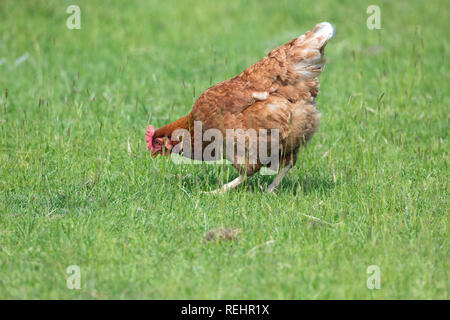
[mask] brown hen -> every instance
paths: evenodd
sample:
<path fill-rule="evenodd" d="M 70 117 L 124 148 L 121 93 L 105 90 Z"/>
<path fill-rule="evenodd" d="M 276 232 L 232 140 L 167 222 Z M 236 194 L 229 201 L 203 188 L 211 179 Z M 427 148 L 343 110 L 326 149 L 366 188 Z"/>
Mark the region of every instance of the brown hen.
<path fill-rule="evenodd" d="M 208 160 L 204 153 L 211 139 L 205 139 L 205 133 L 214 129 L 223 136 L 223 140 L 213 140 L 224 147 L 209 153 L 216 159 L 223 157 L 231 161 L 239 173 L 239 177 L 212 193 L 223 192 L 237 187 L 245 178 L 259 171 L 263 165 L 278 170 L 278 174 L 266 190 L 272 192 L 276 189 L 287 172 L 296 163 L 298 150 L 309 141 L 318 128 L 320 116 L 315 99 L 318 93 L 319 82 L 318 77 L 324 69 L 324 49 L 327 43 L 334 35 L 334 29 L 330 23 L 322 22 L 304 34 L 271 51 L 267 56 L 238 75 L 209 88 L 198 98 L 189 114 L 157 130 L 151 125 L 147 132 L 147 144 L 153 155 L 162 154 L 166 155 L 183 150 L 183 156 L 196 159 Z M 264 146 L 270 157 L 262 157 L 260 153 Z M 179 135 L 184 130 L 187 134 Z"/>

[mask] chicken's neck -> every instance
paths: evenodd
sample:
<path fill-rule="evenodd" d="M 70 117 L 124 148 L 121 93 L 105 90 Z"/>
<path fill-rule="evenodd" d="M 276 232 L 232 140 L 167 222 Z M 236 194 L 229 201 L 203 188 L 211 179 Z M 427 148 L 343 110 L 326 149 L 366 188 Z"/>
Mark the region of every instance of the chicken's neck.
<path fill-rule="evenodd" d="M 178 129 L 185 129 L 189 131 L 189 132 L 193 131 L 193 121 L 191 113 L 189 113 L 189 114 L 179 119 L 160 128 L 155 131 L 154 138 L 158 138 L 167 137 L 170 139 L 174 130 Z"/>

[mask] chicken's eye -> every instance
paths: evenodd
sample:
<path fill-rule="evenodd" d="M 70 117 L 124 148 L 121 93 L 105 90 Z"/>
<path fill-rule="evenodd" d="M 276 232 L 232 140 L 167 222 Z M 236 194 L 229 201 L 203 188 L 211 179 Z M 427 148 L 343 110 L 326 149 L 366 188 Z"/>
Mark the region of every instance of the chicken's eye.
<path fill-rule="evenodd" d="M 158 138 L 155 140 L 155 144 L 154 142 L 155 146 L 157 146 L 162 147 L 163 145 L 163 140 L 162 138 Z"/>

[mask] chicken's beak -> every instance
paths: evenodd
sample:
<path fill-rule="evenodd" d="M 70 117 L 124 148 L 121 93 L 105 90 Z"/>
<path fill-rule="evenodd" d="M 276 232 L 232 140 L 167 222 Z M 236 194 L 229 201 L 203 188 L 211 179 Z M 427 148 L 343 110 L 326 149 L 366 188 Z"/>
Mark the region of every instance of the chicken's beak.
<path fill-rule="evenodd" d="M 152 158 L 154 158 L 160 153 L 157 151 L 152 151 L 151 154 Z"/>

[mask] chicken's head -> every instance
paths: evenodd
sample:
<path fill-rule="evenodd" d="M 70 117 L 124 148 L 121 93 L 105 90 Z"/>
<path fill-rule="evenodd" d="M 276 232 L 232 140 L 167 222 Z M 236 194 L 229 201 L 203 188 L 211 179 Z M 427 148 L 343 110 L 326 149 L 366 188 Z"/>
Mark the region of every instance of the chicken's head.
<path fill-rule="evenodd" d="M 170 140 L 166 137 L 159 137 L 155 138 L 155 128 L 151 125 L 150 125 L 147 130 L 146 135 L 146 140 L 148 148 L 152 153 L 152 157 L 156 157 L 159 154 L 167 156 L 172 148 L 173 148 L 173 146 Z"/>

